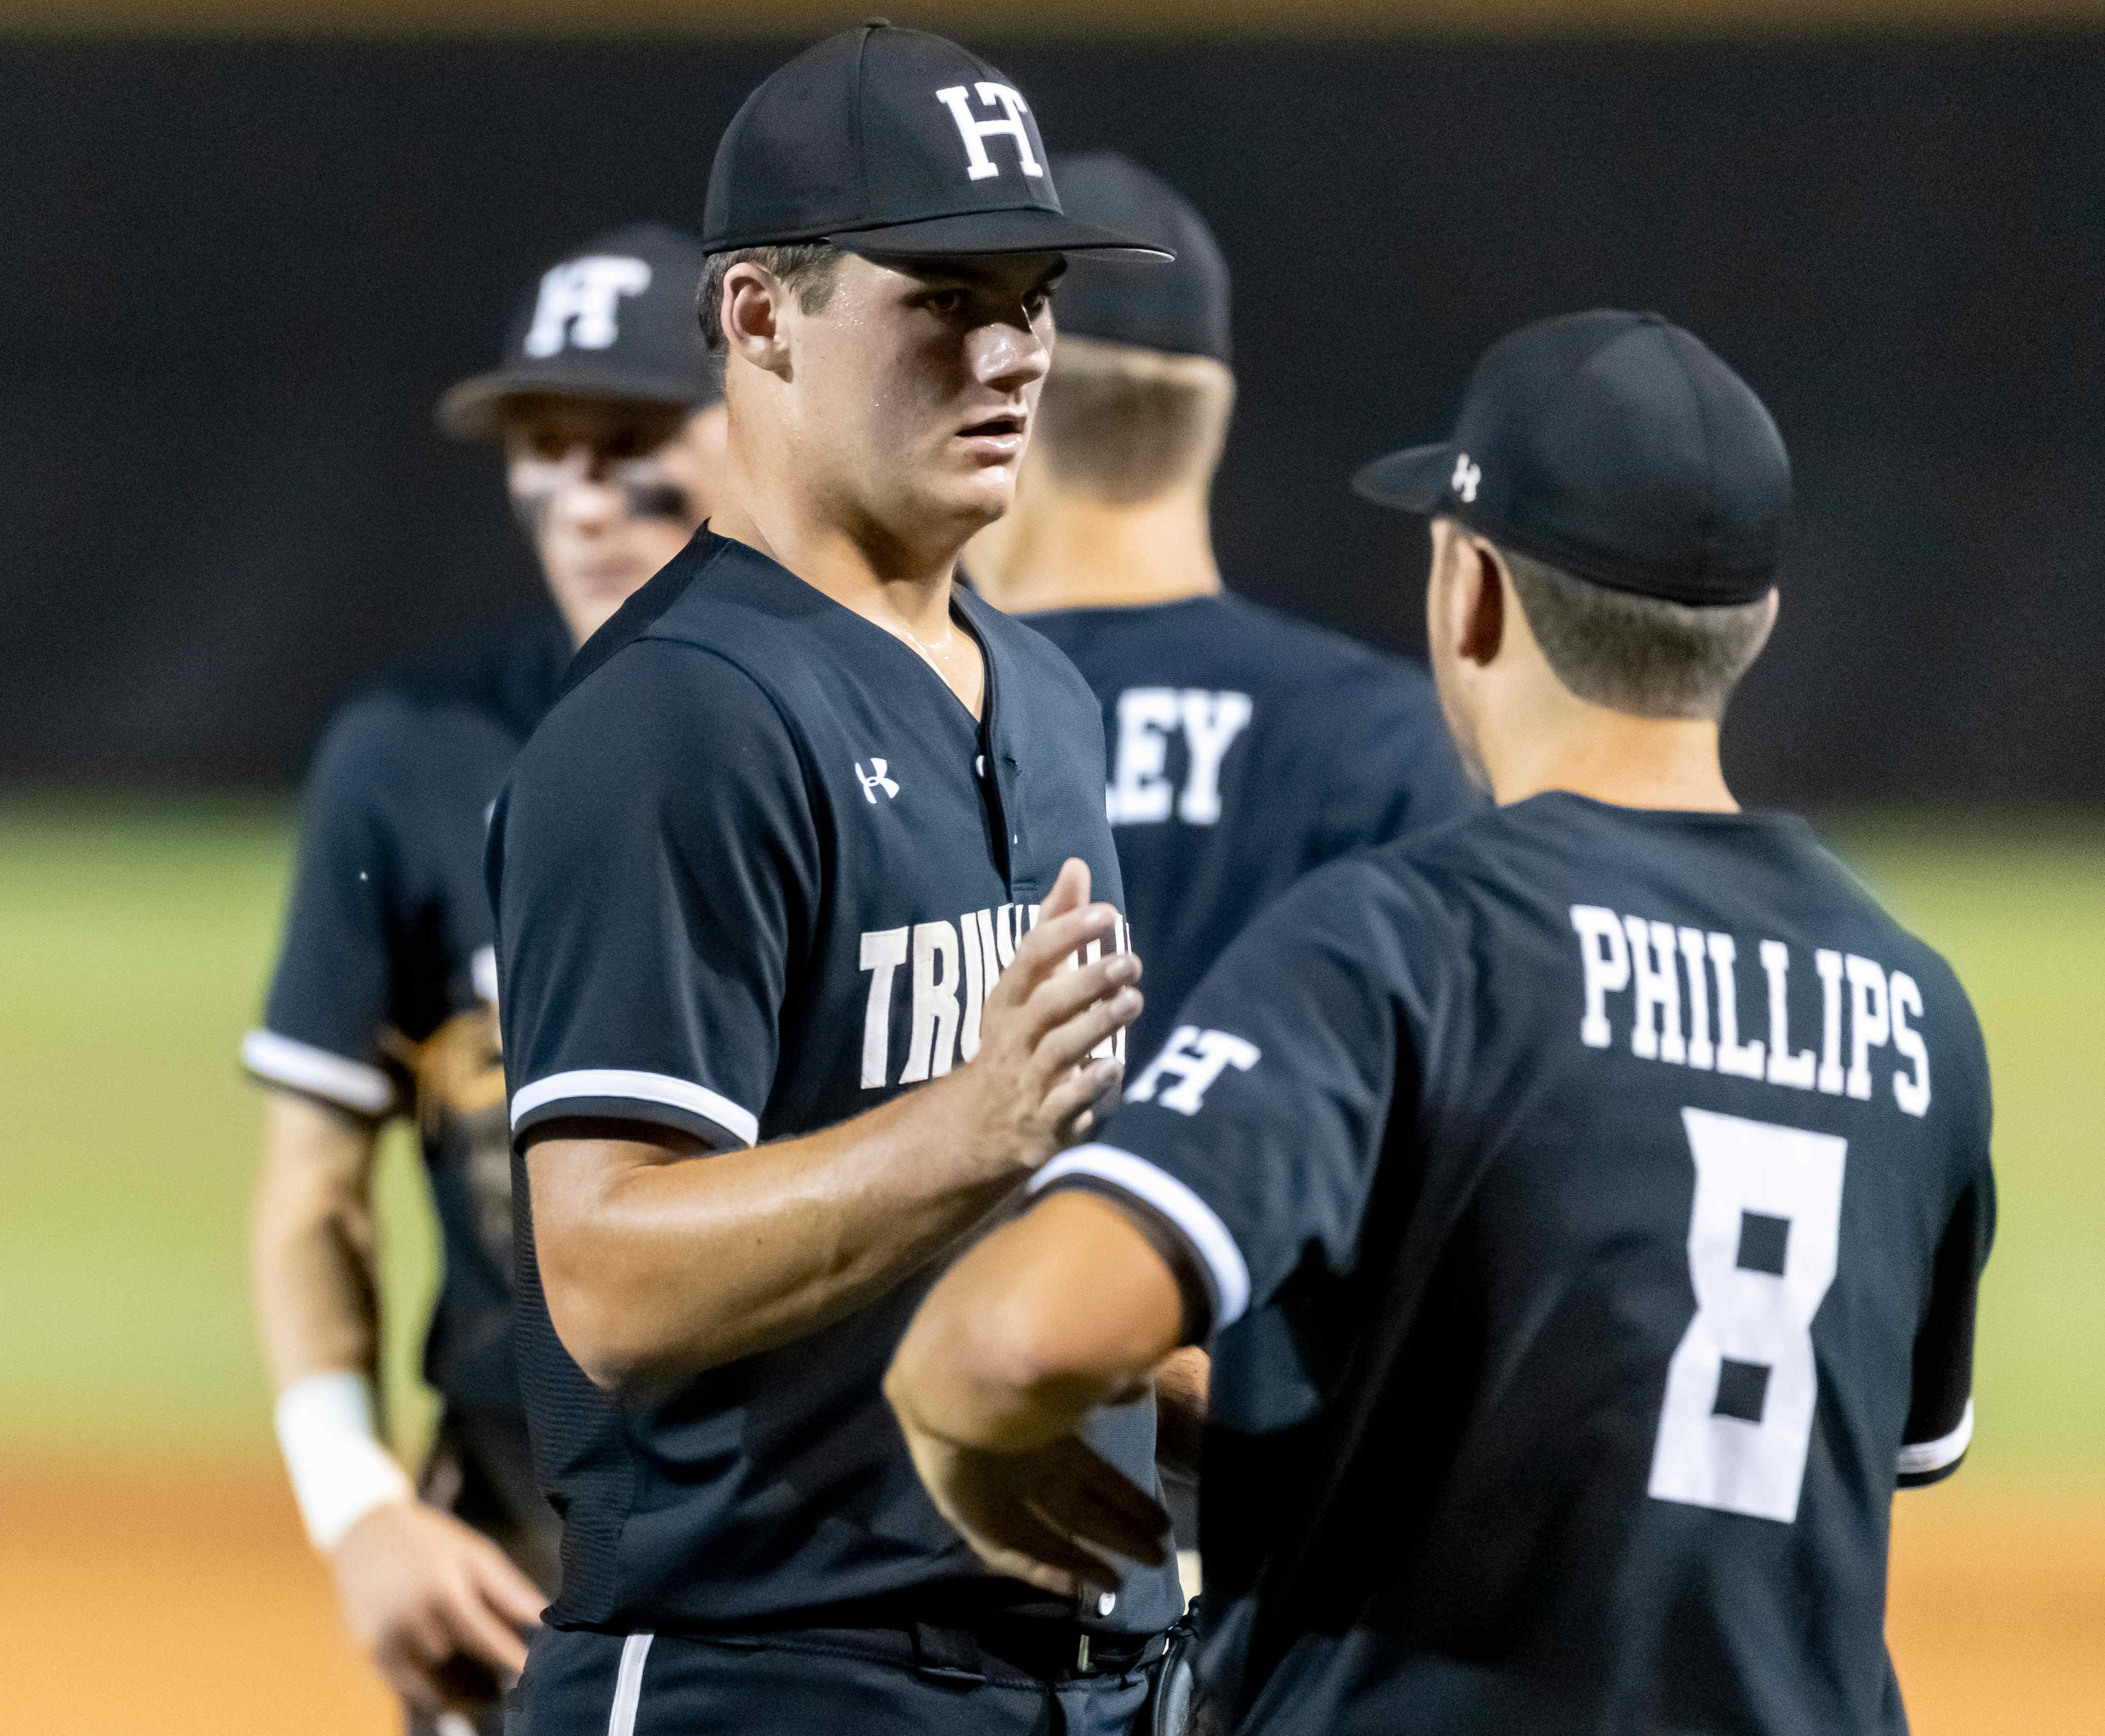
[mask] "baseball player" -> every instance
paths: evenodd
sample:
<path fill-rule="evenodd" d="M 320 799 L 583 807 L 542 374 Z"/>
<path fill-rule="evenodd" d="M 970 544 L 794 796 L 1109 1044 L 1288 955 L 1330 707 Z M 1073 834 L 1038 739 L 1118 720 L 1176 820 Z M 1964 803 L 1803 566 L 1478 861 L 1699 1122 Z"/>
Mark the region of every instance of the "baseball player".
<path fill-rule="evenodd" d="M 1010 502 L 1052 341 L 1048 298 L 1066 252 L 1141 244 L 1063 216 L 1028 102 L 1000 73 L 941 38 L 871 24 L 820 43 L 758 86 L 720 142 L 708 193 L 703 327 L 726 352 L 731 504 L 585 649 L 499 800 L 490 852 L 521 1222 L 520 1340 L 537 1468 L 564 1518 L 563 1584 L 525 1667 L 514 1733 L 1120 1731 L 1141 1715 L 1181 1600 L 1173 1564 L 1151 1548 L 1081 1606 L 985 1573 L 920 1491 L 878 1389 L 897 1337 L 933 1271 L 1057 1149 L 1084 1130 L 1122 1073 L 1116 1036 L 1140 1007 L 1102 801 L 1102 736 L 1093 695 L 1053 647 L 953 584 L 958 550 Z M 1155 1411 L 1142 1382 L 1044 1470 L 1055 1480 L 1102 1461 L 1151 1487 Z"/>
<path fill-rule="evenodd" d="M 1137 946 L 1148 961 L 1149 1004 L 1131 1034 L 1143 1054 L 1160 1048 L 1178 1008 L 1236 932 L 1301 874 L 1337 856 L 1472 812 L 1482 804 L 1464 776 L 1423 669 L 1226 593 L 1211 544 L 1209 500 L 1234 400 L 1227 264 L 1204 218 L 1166 181 L 1113 152 L 1054 158 L 1062 199 L 1071 215 L 1157 239 L 1177 255 L 1166 266 L 1076 259 L 1055 299 L 1060 337 L 1012 512 L 976 538 L 965 558 L 981 593 L 1026 620 L 1068 654 L 1100 698 L 1111 763 L 1106 799 Z"/>
<path fill-rule="evenodd" d="M 1052 1589 L 1109 1577 L 1107 1551 L 1138 1547 L 1134 1490 L 1040 1494 L 1035 1461 L 1071 1443 L 1077 1417 L 1182 1343 L 1216 1345 L 1205 1474 L 1209 1589 L 1226 1604 L 1203 1644 L 1204 1716 L 1246 1732 L 1888 1733 L 1907 1728 L 1882 1635 L 1891 1491 L 1949 1473 L 1968 1447 L 1974 1295 L 1994 1222 L 1987 1067 L 1973 1013 L 1947 966 L 1892 921 L 1795 817 L 1741 812 L 1718 768 L 1717 718 L 1769 631 L 1789 468 L 1776 428 L 1753 392 L 1697 340 L 1656 316 L 1598 311 L 1525 328 L 1478 365 L 1450 441 L 1392 454 L 1362 473 L 1364 493 L 1433 521 L 1428 611 L 1435 679 L 1460 744 L 1501 804 L 1492 813 L 1319 870 L 1258 919 L 1208 976 L 1102 1136 L 1039 1171 L 1035 1207 L 985 1241 L 935 1287 L 904 1341 L 887 1388 L 928 1487 L 990 1562 Z"/>
<path fill-rule="evenodd" d="M 550 268 L 523 302 L 500 368 L 457 385 L 440 400 L 440 423 L 450 434 L 503 444 L 512 504 L 530 537 L 556 606 L 472 653 L 397 677 L 346 707 L 329 727 L 311 779 L 290 911 L 263 1027 L 245 1039 L 244 1061 L 270 1089 L 253 1232 L 256 1300 L 288 1470 L 313 1541 L 328 1555 L 348 1622 L 422 1729 L 479 1716 L 494 1731 L 498 1688 L 524 1663 L 524 1640 L 556 1576 L 555 1518 L 534 1486 L 511 1340 L 510 1169 L 495 1021 L 493 930 L 481 871 L 485 817 L 514 754 L 548 705 L 574 647 L 686 542 L 709 508 L 722 463 L 723 413 L 717 370 L 692 332 L 692 289 L 702 255 L 692 239 L 648 226 L 616 232 Z M 372 1385 L 378 1336 L 371 1179 L 378 1130 L 397 1115 L 418 1121 L 443 1235 L 444 1275 L 427 1345 L 425 1371 L 445 1402 L 436 1447 L 418 1493 L 376 1434 Z"/>

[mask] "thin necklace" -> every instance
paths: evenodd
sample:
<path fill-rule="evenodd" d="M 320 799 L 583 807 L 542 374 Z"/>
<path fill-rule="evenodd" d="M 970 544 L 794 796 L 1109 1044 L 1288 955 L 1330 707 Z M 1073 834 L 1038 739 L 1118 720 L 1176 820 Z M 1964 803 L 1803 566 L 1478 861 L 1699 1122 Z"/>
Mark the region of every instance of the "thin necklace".
<path fill-rule="evenodd" d="M 940 673 L 941 667 L 937 647 L 925 642 L 902 620 L 898 625 L 898 629 L 918 652 Z M 941 645 L 945 651 L 955 644 L 956 626 L 953 622 L 948 627 Z"/>

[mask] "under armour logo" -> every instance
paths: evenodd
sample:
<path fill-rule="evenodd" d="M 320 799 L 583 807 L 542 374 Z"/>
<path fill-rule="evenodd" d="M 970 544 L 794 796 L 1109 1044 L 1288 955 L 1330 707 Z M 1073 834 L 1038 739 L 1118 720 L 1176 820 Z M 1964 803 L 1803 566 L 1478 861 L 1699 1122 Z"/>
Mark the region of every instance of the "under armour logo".
<path fill-rule="evenodd" d="M 898 783 L 887 776 L 888 763 L 886 758 L 872 756 L 870 773 L 865 774 L 861 761 L 855 762 L 855 769 L 867 801 L 874 806 L 877 803 L 876 790 L 881 787 L 889 799 L 896 799 L 900 788 Z"/>
<path fill-rule="evenodd" d="M 612 347 L 619 334 L 616 315 L 619 298 L 641 294 L 651 284 L 651 266 L 642 259 L 613 256 L 590 256 L 556 266 L 543 276 L 534 320 L 521 347 L 527 356 L 543 359 L 559 353 L 567 342 L 580 349 L 602 350 Z"/>
<path fill-rule="evenodd" d="M 983 141 L 994 135 L 1008 135 L 1016 141 L 1021 171 L 1027 177 L 1041 177 L 1045 171 L 1035 155 L 1023 117 L 1030 112 L 1027 103 L 1016 89 L 997 83 L 981 81 L 973 87 L 982 105 L 1002 110 L 1000 119 L 982 120 L 973 118 L 965 85 L 950 87 L 935 92 L 936 98 L 948 107 L 967 150 L 969 179 L 976 181 L 998 177 L 1000 169 L 988 154 Z"/>
<path fill-rule="evenodd" d="M 1463 503 L 1474 503 L 1482 477 L 1482 467 L 1473 463 L 1466 454 L 1459 454 L 1450 482 L 1453 491 Z"/>

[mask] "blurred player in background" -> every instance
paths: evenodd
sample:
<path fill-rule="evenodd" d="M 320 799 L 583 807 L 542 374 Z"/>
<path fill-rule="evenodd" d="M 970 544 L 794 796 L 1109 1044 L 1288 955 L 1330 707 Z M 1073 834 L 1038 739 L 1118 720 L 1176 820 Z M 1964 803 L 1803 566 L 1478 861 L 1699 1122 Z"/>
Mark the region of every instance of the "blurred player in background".
<path fill-rule="evenodd" d="M 556 1580 L 556 1520 L 534 1487 L 512 1351 L 510 1170 L 489 904 L 481 873 L 486 815 L 516 751 L 549 704 L 574 648 L 686 543 L 713 504 L 724 442 L 719 374 L 693 333 L 692 300 L 703 256 L 692 239 L 650 225 L 615 232 L 549 269 L 521 305 L 500 368 L 455 385 L 440 402 L 439 421 L 450 435 L 503 445 L 512 506 L 534 547 L 555 606 L 476 652 L 393 678 L 345 708 L 328 729 L 311 774 L 287 928 L 263 1026 L 244 1040 L 244 1062 L 270 1089 L 252 1238 L 256 1301 L 288 1465 L 311 1537 L 332 1562 L 346 1619 L 422 1729 L 480 1723 L 494 1731 L 499 1685 L 524 1665 L 523 1639 Z M 444 1273 L 424 1364 L 445 1408 L 419 1491 L 380 1442 L 373 1394 L 380 1334 L 372 1184 L 379 1130 L 391 1116 L 413 1117 L 420 1130 L 443 1238 Z"/>
<path fill-rule="evenodd" d="M 1148 1004 L 1132 1031 L 1135 1054 L 1152 1055 L 1169 1037 L 1177 1009 L 1220 951 L 1256 912 L 1305 872 L 1338 856 L 1473 812 L 1483 803 L 1468 782 L 1422 669 L 1226 593 L 1212 546 L 1209 499 L 1233 409 L 1229 272 L 1217 240 L 1191 204 L 1158 177 L 1108 150 L 1055 159 L 1064 204 L 1084 219 L 1150 237 L 1177 254 L 1168 266 L 1076 257 L 1054 298 L 1059 337 L 1012 510 L 974 539 L 965 562 L 980 592 L 1052 640 L 1080 669 L 1102 703 L 1111 766 L 1107 799 L 1136 945 L 1147 962 Z"/>
<path fill-rule="evenodd" d="M 1137 1546 L 1124 1502 L 1067 1497 L 1066 1533 L 1048 1546 L 1035 1458 L 1178 1344 L 1215 1344 L 1205 1472 L 1208 1587 L 1225 1605 L 1205 1639 L 1200 1671 L 1212 1727 L 1271 1733 L 1905 1733 L 1882 1628 L 1892 1491 L 1951 1471 L 1970 1440 L 1973 1318 L 1994 1216 L 1987 1059 L 1967 996 L 1941 959 L 1896 925 L 1795 817 L 1741 812 L 1719 768 L 1718 719 L 1769 632 L 1790 474 L 1781 438 L 1753 391 L 1696 339 L 1652 315 L 1594 312 L 1526 328 L 1479 364 L 1451 441 L 1392 454 L 1362 474 L 1365 493 L 1433 521 L 1428 615 L 1435 677 L 1459 740 L 1502 805 L 1484 817 L 1321 870 L 1257 919 L 1183 1009 L 1192 1032 L 1141 1069 L 1102 1138 L 1039 1172 L 1039 1204 L 977 1246 L 934 1288 L 904 1341 L 887 1386 L 931 1491 L 990 1563 L 1055 1589 L 1105 1577 L 1101 1552 Z"/>

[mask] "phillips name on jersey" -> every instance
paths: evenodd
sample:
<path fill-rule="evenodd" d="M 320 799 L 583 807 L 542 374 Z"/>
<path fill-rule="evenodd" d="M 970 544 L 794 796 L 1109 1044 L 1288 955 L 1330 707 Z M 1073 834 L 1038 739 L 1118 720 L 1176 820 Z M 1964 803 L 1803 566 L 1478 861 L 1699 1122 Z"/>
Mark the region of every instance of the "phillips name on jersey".
<path fill-rule="evenodd" d="M 1555 792 L 1317 871 L 1262 915 L 1207 977 L 1096 1144 L 1058 1157 L 1036 1181 L 1110 1194 L 1184 1255 L 1196 1311 L 1216 1332 L 1202 1514 L 1209 1592 L 1222 1603 L 1200 1672 L 1232 1728 L 1270 1731 L 1802 1734 L 1906 1729 L 1882 1632 L 1893 1490 L 1949 1472 L 1969 1443 L 1974 1294 L 1994 1225 L 1987 1070 L 1978 1028 L 1959 982 L 1791 818 L 1623 809 Z"/>

